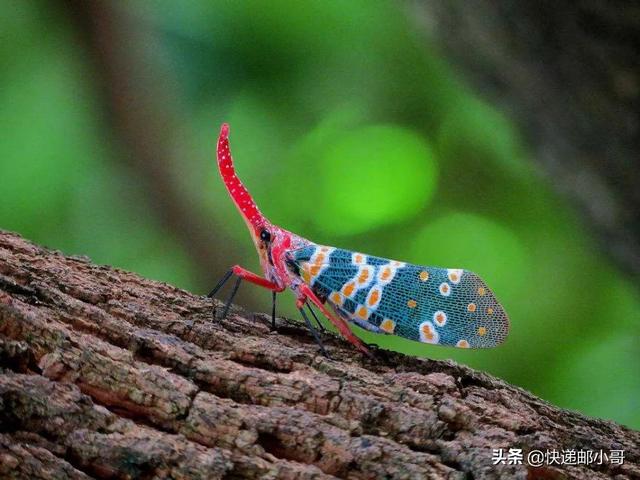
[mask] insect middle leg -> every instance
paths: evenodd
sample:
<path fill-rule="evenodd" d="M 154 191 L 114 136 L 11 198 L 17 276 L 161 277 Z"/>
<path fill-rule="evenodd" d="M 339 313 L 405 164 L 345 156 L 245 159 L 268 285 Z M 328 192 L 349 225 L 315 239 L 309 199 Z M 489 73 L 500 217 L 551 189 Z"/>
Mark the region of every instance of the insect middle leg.
<path fill-rule="evenodd" d="M 320 321 L 310 304 L 309 302 L 306 302 L 306 305 L 309 311 L 313 317 L 321 333 L 325 333 L 326 331 L 325 327 L 323 325 Z"/>
<path fill-rule="evenodd" d="M 321 339 L 318 333 L 313 326 L 305 312 L 303 305 L 298 304 L 298 308 L 307 326 L 311 332 L 322 353 L 326 358 L 330 358 L 330 357 L 325 349 Z M 312 313 L 314 311 L 310 310 Z"/>
<path fill-rule="evenodd" d="M 363 353 L 372 358 L 372 356 L 368 349 L 364 345 L 360 339 L 350 330 L 345 320 L 338 316 L 332 315 L 323 304 L 322 302 L 311 289 L 308 285 L 302 284 L 299 288 L 300 297 L 303 301 L 309 299 L 322 313 L 339 331 L 342 335 L 342 336 Z"/>

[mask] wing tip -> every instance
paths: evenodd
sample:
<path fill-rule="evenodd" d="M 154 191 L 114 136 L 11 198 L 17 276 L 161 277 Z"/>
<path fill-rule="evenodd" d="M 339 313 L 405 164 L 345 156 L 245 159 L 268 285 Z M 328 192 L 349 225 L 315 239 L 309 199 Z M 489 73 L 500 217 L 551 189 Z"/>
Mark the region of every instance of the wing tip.
<path fill-rule="evenodd" d="M 473 283 L 479 288 L 481 287 L 486 293 L 485 293 L 494 303 L 490 307 L 494 310 L 490 317 L 486 315 L 484 316 L 490 325 L 496 330 L 496 334 L 492 339 L 492 341 L 474 348 L 493 348 L 504 344 L 509 334 L 511 327 L 511 321 L 504 307 L 498 300 L 492 289 L 488 287 L 485 281 L 477 273 L 467 270 L 464 271 L 470 278 Z"/>

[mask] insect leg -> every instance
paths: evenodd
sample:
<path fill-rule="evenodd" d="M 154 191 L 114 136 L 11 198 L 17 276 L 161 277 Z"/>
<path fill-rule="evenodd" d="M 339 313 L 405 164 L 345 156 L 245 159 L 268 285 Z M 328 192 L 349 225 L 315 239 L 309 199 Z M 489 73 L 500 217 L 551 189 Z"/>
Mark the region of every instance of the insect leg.
<path fill-rule="evenodd" d="M 272 323 L 271 328 L 272 330 L 276 330 L 276 296 L 277 292 L 275 291 L 276 290 L 272 291 Z"/>
<path fill-rule="evenodd" d="M 270 281 L 243 268 L 236 264 L 232 269 L 232 271 L 239 279 L 243 279 L 249 282 L 270 290 L 272 291 L 272 322 L 271 326 L 272 330 L 276 329 L 275 313 L 276 307 L 276 294 L 283 291 L 286 288 L 278 286 L 276 283 Z"/>
<path fill-rule="evenodd" d="M 208 297 L 212 298 L 229 279 L 234 273 L 238 278 L 236 284 L 230 298 L 226 304 L 222 318 L 225 318 L 231 303 L 237 291 L 241 280 L 245 280 L 251 283 L 255 284 L 272 291 L 274 294 L 274 302 L 272 316 L 272 325 L 275 329 L 275 294 L 283 291 L 286 287 L 281 287 L 274 283 L 247 270 L 238 265 L 235 265 L 229 270 L 207 296 Z"/>
<path fill-rule="evenodd" d="M 234 286 L 231 294 L 226 304 L 221 318 L 223 319 L 226 318 L 228 311 L 233 300 L 239 288 L 240 284 L 242 280 L 242 277 L 238 277 Z"/>
<path fill-rule="evenodd" d="M 251 283 L 258 285 L 273 291 L 280 292 L 284 291 L 285 287 L 281 287 L 274 283 L 249 271 L 238 265 L 232 266 L 232 272 L 239 277 L 244 279 Z"/>
<path fill-rule="evenodd" d="M 326 331 L 324 327 L 313 310 L 311 306 L 307 301 L 306 304 L 315 321 L 319 328 L 320 332 L 325 333 L 325 331 Z"/>
<path fill-rule="evenodd" d="M 226 273 L 220 281 L 206 297 L 213 297 L 233 274 L 249 282 L 278 293 L 284 291 L 285 287 L 281 287 L 276 284 L 245 269 L 238 265 L 235 265 Z"/>
<path fill-rule="evenodd" d="M 340 317 L 336 317 L 329 312 L 308 285 L 302 284 L 299 288 L 302 295 L 312 301 L 316 306 L 329 320 L 350 343 L 363 353 L 372 358 L 372 355 L 359 338 L 350 330 L 346 321 Z"/>
<path fill-rule="evenodd" d="M 317 332 L 309 320 L 302 306 L 300 305 L 299 310 L 307 326 L 311 332 L 315 340 L 319 346 L 322 353 L 325 357 L 330 358 L 324 347 L 322 342 Z"/>
<path fill-rule="evenodd" d="M 215 287 L 207 295 L 207 297 L 211 298 L 215 297 L 214 296 L 218 291 L 229 279 L 232 275 L 233 273 L 233 269 L 228 270 L 225 274 Z"/>

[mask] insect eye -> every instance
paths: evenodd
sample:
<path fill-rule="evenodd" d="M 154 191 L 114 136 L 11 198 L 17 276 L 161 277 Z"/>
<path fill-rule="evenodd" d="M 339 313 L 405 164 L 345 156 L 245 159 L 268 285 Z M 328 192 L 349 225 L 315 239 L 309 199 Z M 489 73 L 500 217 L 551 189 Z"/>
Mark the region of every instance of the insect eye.
<path fill-rule="evenodd" d="M 268 230 L 265 229 L 261 231 L 260 236 L 261 240 L 268 242 L 271 240 L 271 235 Z"/>

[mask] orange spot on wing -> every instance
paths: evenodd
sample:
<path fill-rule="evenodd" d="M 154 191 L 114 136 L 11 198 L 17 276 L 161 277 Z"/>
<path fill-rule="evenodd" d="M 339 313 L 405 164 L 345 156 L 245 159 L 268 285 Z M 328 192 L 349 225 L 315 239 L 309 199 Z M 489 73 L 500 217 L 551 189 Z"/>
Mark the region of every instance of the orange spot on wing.
<path fill-rule="evenodd" d="M 417 306 L 417 302 L 415 300 L 411 299 L 407 302 L 407 306 L 410 308 L 415 308 Z"/>
<path fill-rule="evenodd" d="M 358 282 L 361 284 L 365 283 L 367 280 L 369 276 L 369 270 L 365 268 L 366 269 L 363 269 L 358 278 Z"/>
<path fill-rule="evenodd" d="M 395 323 L 394 321 L 389 319 L 385 319 L 380 325 L 380 329 L 384 331 L 392 334 L 395 328 Z"/>
<path fill-rule="evenodd" d="M 490 308 L 487 308 L 487 314 L 490 315 L 494 313 L 494 309 L 492 307 L 488 307 Z"/>
<path fill-rule="evenodd" d="M 323 253 L 319 253 L 316 258 L 314 263 L 316 264 L 314 265 L 322 265 L 325 259 L 325 255 Z"/>
<path fill-rule="evenodd" d="M 419 275 L 420 280 L 425 281 L 427 281 L 429 278 L 429 273 L 426 271 L 421 271 Z"/>
<path fill-rule="evenodd" d="M 348 282 L 343 288 L 343 294 L 346 296 L 350 296 L 353 292 L 355 288 L 355 286 L 353 282 Z"/>
<path fill-rule="evenodd" d="M 434 334 L 430 325 L 428 324 L 424 324 L 422 327 L 423 335 L 424 333 L 425 338 L 429 340 L 433 340 L 434 338 Z"/>
<path fill-rule="evenodd" d="M 337 292 L 333 292 L 330 297 L 330 299 L 334 304 L 341 305 L 342 303 L 342 299 L 341 295 Z"/>
<path fill-rule="evenodd" d="M 479 287 L 477 291 L 478 295 L 483 296 L 486 294 L 486 289 L 483 287 Z"/>
<path fill-rule="evenodd" d="M 356 263 L 362 263 L 363 261 L 363 256 L 360 254 L 356 254 L 354 258 Z"/>
<path fill-rule="evenodd" d="M 457 342 L 456 346 L 460 348 L 470 348 L 469 342 L 466 340 L 461 340 Z"/>
<path fill-rule="evenodd" d="M 310 269 L 308 263 L 303 263 L 302 266 L 302 276 L 303 280 L 307 283 L 310 283 Z"/>
<path fill-rule="evenodd" d="M 481 326 L 482 327 L 479 327 L 477 331 L 478 335 L 483 336 L 487 333 L 487 329 L 485 327 Z"/>
<path fill-rule="evenodd" d="M 475 303 L 469 303 L 467 307 L 467 310 L 472 313 L 476 311 L 477 307 Z"/>
<path fill-rule="evenodd" d="M 321 266 L 319 265 L 314 265 L 310 267 L 310 275 L 314 277 L 317 276 L 320 270 Z"/>
<path fill-rule="evenodd" d="M 360 318 L 365 319 L 368 317 L 368 312 L 366 307 L 362 306 L 358 309 L 358 311 L 357 313 Z"/>
<path fill-rule="evenodd" d="M 371 306 L 375 305 L 378 301 L 380 297 L 380 291 L 378 290 L 373 290 L 369 298 L 369 305 Z"/>
<path fill-rule="evenodd" d="M 389 267 L 385 267 L 383 270 L 380 278 L 384 281 L 388 279 L 391 275 L 391 270 Z"/>

